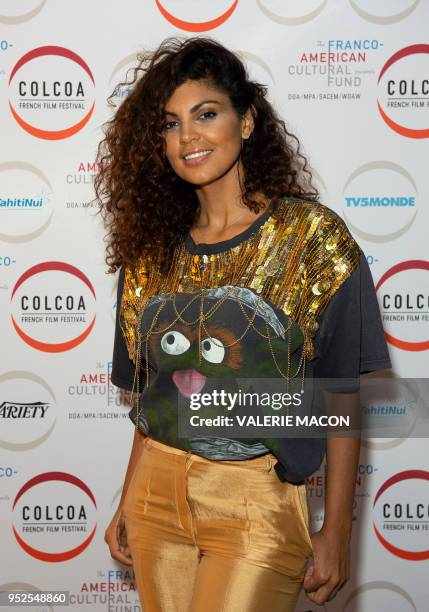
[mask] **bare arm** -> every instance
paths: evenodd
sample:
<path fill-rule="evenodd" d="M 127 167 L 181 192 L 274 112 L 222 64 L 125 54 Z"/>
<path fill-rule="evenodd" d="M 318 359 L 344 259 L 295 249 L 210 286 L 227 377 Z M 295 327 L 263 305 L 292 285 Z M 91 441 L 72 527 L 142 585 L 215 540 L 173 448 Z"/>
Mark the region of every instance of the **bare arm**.
<path fill-rule="evenodd" d="M 120 500 L 118 507 L 110 523 L 105 532 L 104 540 L 109 546 L 111 556 L 115 559 L 123 564 L 131 566 L 132 562 L 131 554 L 127 542 L 127 537 L 122 509 L 129 485 L 135 470 L 143 452 L 145 435 L 135 428 L 132 447 L 126 472 Z"/>
<path fill-rule="evenodd" d="M 353 420 L 353 436 L 344 435 L 337 437 L 332 435 L 327 437 L 327 447 L 326 454 L 327 472 L 325 494 L 325 506 L 323 531 L 337 533 L 341 532 L 346 536 L 350 535 L 352 524 L 352 514 L 355 488 L 361 441 L 360 436 L 360 398 L 359 393 L 347 394 L 327 394 L 327 401 L 328 409 L 331 414 L 342 415 L 350 415 Z"/>
<path fill-rule="evenodd" d="M 326 395 L 327 409 L 330 414 L 349 414 L 355 417 L 353 435 L 328 436 L 326 453 L 327 473 L 326 477 L 324 522 L 322 528 L 312 536 L 314 552 L 314 565 L 307 570 L 304 587 L 310 599 L 320 605 L 332 599 L 349 578 L 350 566 L 349 551 L 352 526 L 352 515 L 361 440 L 359 426 L 360 418 L 360 400 L 359 393 L 346 394 L 336 393 Z"/>
<path fill-rule="evenodd" d="M 120 501 L 118 506 L 118 510 L 122 509 L 123 504 L 127 491 L 130 482 L 137 464 L 141 456 L 143 448 L 143 443 L 146 436 L 136 428 L 134 430 L 134 437 L 128 464 L 126 472 L 121 496 Z"/>

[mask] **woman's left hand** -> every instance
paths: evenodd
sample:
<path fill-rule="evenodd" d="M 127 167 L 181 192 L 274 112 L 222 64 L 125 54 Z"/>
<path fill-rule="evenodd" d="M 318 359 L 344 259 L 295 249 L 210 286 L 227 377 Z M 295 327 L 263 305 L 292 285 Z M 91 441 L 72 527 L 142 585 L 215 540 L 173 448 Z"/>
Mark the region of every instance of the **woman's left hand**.
<path fill-rule="evenodd" d="M 322 527 L 320 531 L 313 533 L 311 537 L 313 548 L 313 563 L 306 570 L 304 578 L 303 587 L 309 599 L 315 603 L 321 605 L 333 599 L 349 578 L 350 556 L 350 529 L 326 529 Z"/>

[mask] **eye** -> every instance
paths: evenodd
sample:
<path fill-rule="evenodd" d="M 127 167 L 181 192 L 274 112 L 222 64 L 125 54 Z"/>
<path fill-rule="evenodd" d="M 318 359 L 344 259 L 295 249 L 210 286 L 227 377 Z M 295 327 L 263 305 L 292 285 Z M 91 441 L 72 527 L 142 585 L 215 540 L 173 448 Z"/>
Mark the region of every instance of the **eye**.
<path fill-rule="evenodd" d="M 213 111 L 204 111 L 200 116 L 201 118 L 206 119 L 210 119 L 217 115 L 217 113 Z M 206 116 L 209 115 L 211 116 Z"/>
<path fill-rule="evenodd" d="M 165 123 L 163 127 L 163 129 L 167 131 L 174 127 L 174 124 L 178 122 L 172 121 L 168 121 L 170 122 Z"/>
<path fill-rule="evenodd" d="M 225 356 L 225 349 L 223 343 L 219 339 L 215 338 L 208 338 L 201 341 L 201 346 L 202 354 L 205 359 L 211 363 L 221 363 Z"/>
<path fill-rule="evenodd" d="M 164 334 L 161 339 L 161 346 L 164 351 L 168 354 L 173 355 L 179 355 L 187 351 L 190 346 L 189 340 L 181 333 L 177 331 L 169 331 Z"/>

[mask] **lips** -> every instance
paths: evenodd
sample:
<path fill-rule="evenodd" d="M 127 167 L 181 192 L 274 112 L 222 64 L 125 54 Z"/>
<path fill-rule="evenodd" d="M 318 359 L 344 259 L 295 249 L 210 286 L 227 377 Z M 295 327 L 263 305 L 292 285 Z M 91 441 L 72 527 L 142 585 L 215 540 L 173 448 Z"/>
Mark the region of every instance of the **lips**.
<path fill-rule="evenodd" d="M 211 156 L 213 150 L 206 149 L 202 149 L 198 151 L 208 151 L 205 153 L 207 154 L 199 155 L 199 156 L 188 159 L 183 158 L 183 162 L 186 167 L 193 167 L 197 166 L 204 165 Z M 187 155 L 191 155 L 190 151 Z M 191 152 L 193 153 L 198 152 L 196 151 Z"/>
<path fill-rule="evenodd" d="M 208 154 L 212 152 L 212 150 L 207 148 L 203 149 L 199 149 L 191 151 L 188 152 L 183 155 L 183 157 L 185 160 L 186 161 L 190 161 L 186 159 L 187 156 L 197 154 L 205 154 L 203 155 L 198 155 L 198 157 L 203 157 Z"/>
<path fill-rule="evenodd" d="M 188 370 L 182 370 L 174 371 L 172 375 L 173 381 L 181 394 L 185 397 L 189 398 L 194 393 L 200 393 L 204 386 L 206 381 L 206 376 L 193 369 Z"/>

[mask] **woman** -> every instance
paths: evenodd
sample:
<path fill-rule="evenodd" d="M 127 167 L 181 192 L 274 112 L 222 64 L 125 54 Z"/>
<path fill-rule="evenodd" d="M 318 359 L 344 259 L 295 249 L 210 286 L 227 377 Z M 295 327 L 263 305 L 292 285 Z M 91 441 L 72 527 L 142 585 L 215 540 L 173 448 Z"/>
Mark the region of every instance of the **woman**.
<path fill-rule="evenodd" d="M 133 90 L 110 121 L 97 155 L 99 172 L 94 183 L 108 230 L 107 262 L 112 272 L 120 268 L 112 378 L 113 384 L 133 391 L 134 405 L 129 415 L 136 427 L 120 505 L 104 535 L 114 559 L 133 566 L 144 612 L 293 611 L 302 585 L 311 601 L 320 604 L 332 599 L 348 578 L 353 496 L 359 452 L 359 437 L 318 437 L 211 435 L 207 428 L 202 435 L 182 435 L 178 421 L 185 413 L 186 400 L 213 388 L 213 381 L 277 379 L 303 383 L 316 377 L 348 379 L 330 395 L 331 407 L 357 404 L 356 382 L 361 372 L 390 367 L 374 286 L 364 255 L 339 216 L 319 201 L 297 139 L 290 134 L 266 97 L 266 88 L 250 80 L 240 59 L 211 38 L 167 39 L 154 53 L 142 56 L 134 73 Z M 311 534 L 304 478 L 319 468 L 326 450 L 328 467 L 323 528 Z"/>

